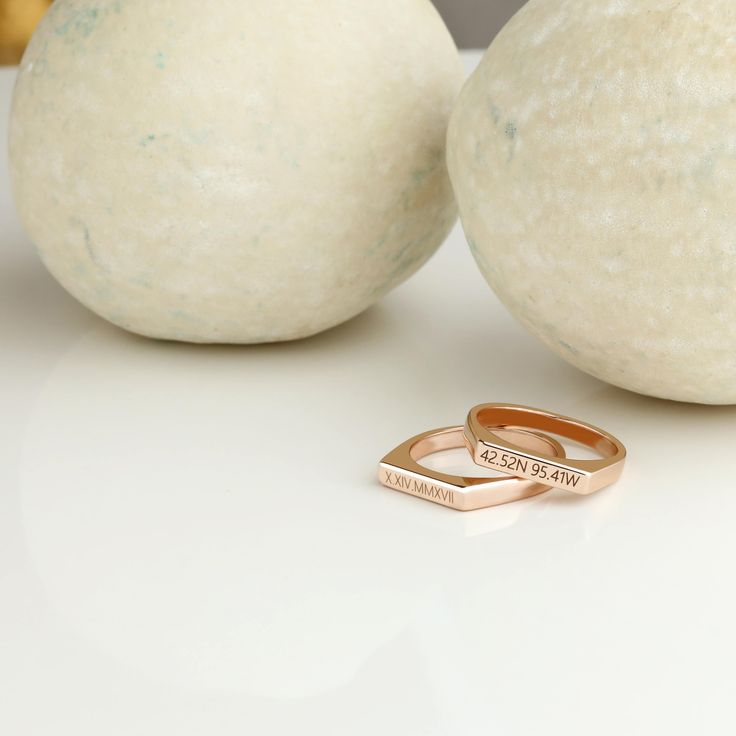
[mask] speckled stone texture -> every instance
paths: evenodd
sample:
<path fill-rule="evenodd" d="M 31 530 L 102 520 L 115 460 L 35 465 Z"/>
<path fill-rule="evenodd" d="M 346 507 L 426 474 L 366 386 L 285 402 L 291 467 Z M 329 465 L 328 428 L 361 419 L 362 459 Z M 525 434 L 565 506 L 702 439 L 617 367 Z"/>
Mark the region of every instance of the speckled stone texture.
<path fill-rule="evenodd" d="M 489 283 L 518 319 L 557 353 L 581 369 L 612 384 L 657 397 L 713 404 L 736 404 L 736 3 L 728 0 L 531 0 L 497 37 L 461 96 L 449 129 L 449 164 L 464 226 L 476 258 Z"/>
<path fill-rule="evenodd" d="M 57 0 L 35 35 L 23 61 L 15 95 L 11 128 L 11 172 L 19 214 L 49 269 L 76 298 L 109 321 L 143 335 L 189 341 L 251 343 L 301 338 L 326 329 L 357 315 L 417 270 L 439 246 L 457 217 L 445 161 L 445 129 L 463 77 L 458 55 L 447 29 L 428 0 L 223 0 L 213 4 L 195 0 Z"/>

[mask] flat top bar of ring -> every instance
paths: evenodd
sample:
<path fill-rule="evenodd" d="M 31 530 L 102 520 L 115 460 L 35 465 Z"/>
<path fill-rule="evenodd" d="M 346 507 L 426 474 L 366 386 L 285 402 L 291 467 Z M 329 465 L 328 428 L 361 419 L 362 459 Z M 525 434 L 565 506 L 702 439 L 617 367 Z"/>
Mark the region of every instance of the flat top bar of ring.
<path fill-rule="evenodd" d="M 466 431 L 465 437 L 467 446 L 474 458 L 474 462 L 481 466 L 512 475 L 520 475 L 559 488 L 583 494 L 587 493 L 590 489 L 591 474 L 559 465 L 548 460 L 529 453 L 517 451 L 504 446 L 480 440 L 475 447 Z"/>
<path fill-rule="evenodd" d="M 450 427 L 422 433 L 403 443 L 384 457 L 379 466 L 379 480 L 385 486 L 460 511 L 468 511 L 491 507 L 532 497 L 550 489 L 550 485 L 531 480 L 512 477 L 491 478 L 479 477 L 464 477 L 431 470 L 419 464 L 418 459 L 440 451 L 465 447 L 464 427 Z M 547 450 L 554 456 L 564 457 L 564 448 L 556 440 L 538 433 L 518 428 L 499 430 L 503 435 L 537 450 Z"/>
<path fill-rule="evenodd" d="M 466 497 L 448 484 L 441 481 L 422 476 L 384 461 L 379 465 L 379 479 L 382 484 L 395 490 L 422 498 L 446 507 L 461 511 L 466 510 Z"/>

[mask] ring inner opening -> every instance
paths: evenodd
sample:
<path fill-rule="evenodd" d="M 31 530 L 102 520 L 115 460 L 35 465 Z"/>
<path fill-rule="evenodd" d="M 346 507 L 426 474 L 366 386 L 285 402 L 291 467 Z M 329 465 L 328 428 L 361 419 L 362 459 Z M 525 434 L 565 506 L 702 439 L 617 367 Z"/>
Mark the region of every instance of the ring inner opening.
<path fill-rule="evenodd" d="M 486 408 L 477 413 L 479 423 L 492 431 L 509 425 L 513 425 L 555 434 L 578 443 L 594 450 L 605 458 L 612 457 L 618 454 L 618 447 L 610 440 L 593 429 L 581 423 L 529 412 L 525 410 L 512 407 Z"/>

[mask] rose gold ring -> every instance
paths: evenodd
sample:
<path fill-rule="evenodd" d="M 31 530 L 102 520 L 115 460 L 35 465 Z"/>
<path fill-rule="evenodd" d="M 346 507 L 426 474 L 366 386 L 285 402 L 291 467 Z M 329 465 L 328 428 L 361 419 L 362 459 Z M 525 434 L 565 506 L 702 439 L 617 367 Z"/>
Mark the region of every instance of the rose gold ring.
<path fill-rule="evenodd" d="M 509 476 L 494 478 L 467 478 L 434 471 L 420 465 L 418 461 L 427 456 L 440 451 L 465 447 L 463 427 L 452 427 L 423 433 L 405 442 L 387 455 L 379 464 L 379 480 L 385 486 L 459 511 L 470 511 L 508 503 L 535 496 L 549 490 L 550 486 L 542 483 Z M 559 458 L 565 458 L 565 450 L 556 440 L 525 429 L 498 429 L 507 440 L 534 452 L 547 453 Z"/>
<path fill-rule="evenodd" d="M 603 430 L 575 419 L 528 407 L 502 404 L 484 404 L 470 410 L 465 427 L 465 440 L 476 464 L 585 495 L 590 494 L 617 481 L 622 473 L 627 451 L 618 439 Z M 532 451 L 518 443 L 508 440 L 508 435 L 501 435 L 510 427 L 518 427 L 552 433 L 589 447 L 601 455 L 601 459 L 573 459 L 561 458 L 545 452 Z"/>

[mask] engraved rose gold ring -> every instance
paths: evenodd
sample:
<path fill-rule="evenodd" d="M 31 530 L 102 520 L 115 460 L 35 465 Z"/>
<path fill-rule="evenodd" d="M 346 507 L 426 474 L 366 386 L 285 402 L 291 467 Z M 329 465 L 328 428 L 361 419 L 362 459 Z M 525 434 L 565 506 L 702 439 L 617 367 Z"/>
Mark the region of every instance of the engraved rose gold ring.
<path fill-rule="evenodd" d="M 626 458 L 626 449 L 618 439 L 601 429 L 572 418 L 533 408 L 508 404 L 482 404 L 469 411 L 465 426 L 433 430 L 413 437 L 388 454 L 379 464 L 379 480 L 386 487 L 454 509 L 467 511 L 490 507 L 532 497 L 554 488 L 564 489 L 580 495 L 588 495 L 618 481 Z M 431 470 L 421 464 L 421 460 L 434 453 L 467 446 L 476 465 L 504 473 L 502 477 L 462 477 Z M 547 432 L 590 448 L 600 457 L 596 459 L 569 459 L 562 445 Z"/>
<path fill-rule="evenodd" d="M 427 456 L 440 451 L 465 447 L 463 427 L 452 427 L 425 432 L 407 441 L 388 454 L 381 462 L 379 468 L 379 480 L 386 487 L 425 499 L 441 505 L 462 511 L 476 510 L 508 503 L 535 496 L 549 490 L 549 484 L 507 476 L 488 478 L 467 478 L 430 470 L 418 462 Z M 566 452 L 558 441 L 534 432 L 516 428 L 508 429 L 502 428 L 497 431 L 508 441 L 533 452 L 544 453 L 559 458 L 564 458 Z"/>
<path fill-rule="evenodd" d="M 617 481 L 622 473 L 627 451 L 618 439 L 603 430 L 575 419 L 524 406 L 500 404 L 485 404 L 473 408 L 469 413 L 465 427 L 465 440 L 476 464 L 512 474 L 516 476 L 545 483 L 582 495 L 591 494 Z M 531 451 L 500 433 L 499 428 L 518 426 L 543 432 L 550 432 L 588 447 L 600 455 L 600 459 L 562 459 L 549 453 Z"/>

